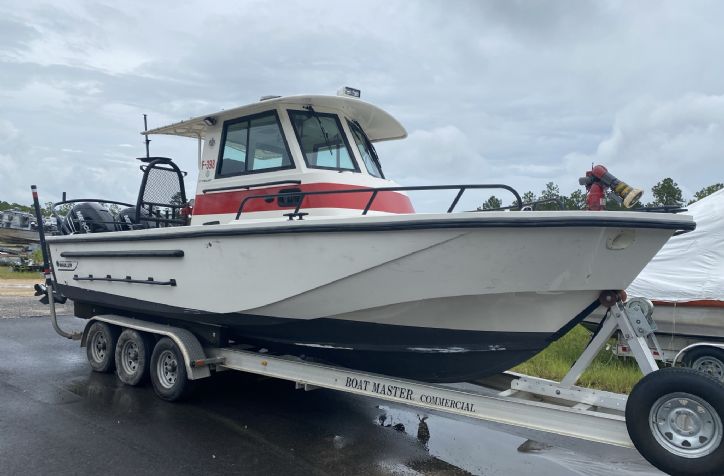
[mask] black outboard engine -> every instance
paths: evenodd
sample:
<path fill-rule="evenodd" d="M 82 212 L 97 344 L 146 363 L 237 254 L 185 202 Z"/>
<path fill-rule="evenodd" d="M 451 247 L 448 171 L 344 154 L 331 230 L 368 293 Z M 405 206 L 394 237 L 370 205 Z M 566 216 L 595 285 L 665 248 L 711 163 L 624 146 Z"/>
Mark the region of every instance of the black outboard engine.
<path fill-rule="evenodd" d="M 72 234 L 76 234 L 106 232 L 111 232 L 117 230 L 113 216 L 107 209 L 96 203 L 88 202 L 83 202 L 75 205 L 62 220 L 61 225 L 61 231 L 63 235 Z"/>
<path fill-rule="evenodd" d="M 120 211 L 118 215 L 118 226 L 120 230 L 128 230 L 139 229 L 154 228 L 158 225 L 150 219 L 150 215 L 146 209 L 142 208 L 140 210 L 140 216 L 137 220 L 136 213 L 136 207 L 128 207 Z"/>

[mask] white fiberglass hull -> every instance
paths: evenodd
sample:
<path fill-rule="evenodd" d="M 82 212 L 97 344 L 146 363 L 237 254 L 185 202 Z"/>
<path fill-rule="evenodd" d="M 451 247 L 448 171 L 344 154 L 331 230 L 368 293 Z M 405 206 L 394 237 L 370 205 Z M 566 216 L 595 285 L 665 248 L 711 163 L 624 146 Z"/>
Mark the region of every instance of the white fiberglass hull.
<path fill-rule="evenodd" d="M 242 327 L 263 322 L 294 322 L 294 330 L 307 321 L 317 331 L 275 336 L 271 326 L 252 334 L 267 339 L 313 348 L 336 347 L 352 350 L 345 335 L 329 335 L 317 325 L 334 321 L 343 334 L 354 325 L 420 334 L 420 342 L 409 342 L 408 349 L 424 348 L 438 352 L 465 352 L 476 346 L 462 346 L 452 337 L 436 344 L 435 332 L 458 333 L 463 341 L 479 332 L 486 348 L 505 350 L 512 335 L 528 341 L 528 354 L 545 346 L 545 342 L 595 303 L 601 290 L 624 289 L 677 229 L 693 225 L 687 218 L 643 213 L 573 212 L 485 213 L 330 218 L 301 221 L 263 221 L 211 226 L 199 226 L 64 237 L 49 241 L 58 283 L 62 291 L 74 300 L 108 307 L 202 321 Z"/>

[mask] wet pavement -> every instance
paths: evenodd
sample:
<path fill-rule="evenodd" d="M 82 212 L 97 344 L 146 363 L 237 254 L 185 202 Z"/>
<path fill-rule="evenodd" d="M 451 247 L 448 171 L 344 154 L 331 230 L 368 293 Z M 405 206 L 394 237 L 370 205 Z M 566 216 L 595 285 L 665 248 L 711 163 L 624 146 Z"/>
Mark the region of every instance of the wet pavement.
<path fill-rule="evenodd" d="M 288 382 L 225 371 L 203 382 L 189 403 L 167 403 L 156 398 L 150 386 L 126 388 L 112 375 L 91 373 L 79 344 L 55 335 L 46 317 L 0 319 L 0 474 L 235 474 L 459 475 L 463 474 L 510 475 L 529 473 L 539 475 L 640 475 L 659 474 L 634 451 L 510 428 L 503 431 L 496 425 L 417 410 L 373 399 L 324 390 L 298 391 Z M 60 322 L 65 328 L 80 327 L 83 322 L 66 316 Z"/>

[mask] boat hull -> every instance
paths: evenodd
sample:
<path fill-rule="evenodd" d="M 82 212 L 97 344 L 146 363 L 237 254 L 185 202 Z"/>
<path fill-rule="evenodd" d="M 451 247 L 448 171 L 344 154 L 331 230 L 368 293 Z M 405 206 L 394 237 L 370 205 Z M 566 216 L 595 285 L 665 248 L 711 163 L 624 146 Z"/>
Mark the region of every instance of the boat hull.
<path fill-rule="evenodd" d="M 457 381 L 489 375 L 512 367 L 535 354 L 593 309 L 600 290 L 624 289 L 677 228 L 688 225 L 642 214 L 587 214 L 554 212 L 530 214 L 465 214 L 463 219 L 440 216 L 344 218 L 298 222 L 192 227 L 52 238 L 50 245 L 59 290 L 85 308 L 84 318 L 96 313 L 115 312 L 185 323 L 206 323 L 228 328 L 235 340 L 286 353 L 317 358 L 359 369 L 430 381 Z"/>
<path fill-rule="evenodd" d="M 218 314 L 171 307 L 59 285 L 59 291 L 75 301 L 76 316 L 85 317 L 108 313 L 114 313 L 189 329 L 202 338 L 207 337 L 207 345 L 226 345 L 231 342 L 255 346 L 277 354 L 287 354 L 361 370 L 432 382 L 457 382 L 476 379 L 509 369 L 535 355 L 582 320 L 593 310 L 599 307 L 596 299 L 554 333 L 548 332 L 476 331 L 443 328 L 406 326 L 325 318 L 303 320 L 236 313 Z"/>

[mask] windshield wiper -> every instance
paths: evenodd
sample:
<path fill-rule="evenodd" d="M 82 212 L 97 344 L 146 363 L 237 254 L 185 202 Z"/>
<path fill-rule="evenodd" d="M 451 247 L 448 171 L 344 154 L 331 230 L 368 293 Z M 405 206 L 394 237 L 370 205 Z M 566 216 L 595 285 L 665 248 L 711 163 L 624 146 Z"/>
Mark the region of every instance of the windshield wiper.
<path fill-rule="evenodd" d="M 379 171 L 382 176 L 381 178 L 385 178 L 382 169 L 381 164 L 379 160 L 378 155 L 374 146 L 361 126 L 357 120 L 352 120 L 352 122 L 356 128 L 357 128 L 363 139 L 365 144 L 368 148 L 370 150 L 372 159 Z"/>
<path fill-rule="evenodd" d="M 324 128 L 322 123 L 317 112 L 313 108 L 311 105 L 307 105 L 303 108 L 310 112 L 317 121 L 324 138 L 325 144 L 329 150 L 330 156 L 334 159 L 335 157 L 332 151 L 332 146 L 329 140 L 329 136 Z"/>

